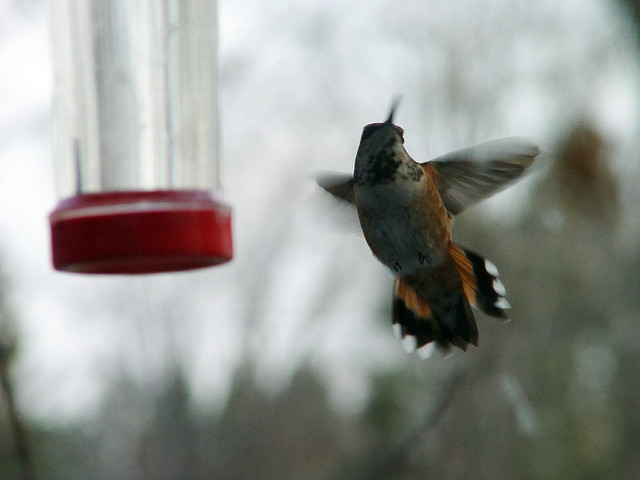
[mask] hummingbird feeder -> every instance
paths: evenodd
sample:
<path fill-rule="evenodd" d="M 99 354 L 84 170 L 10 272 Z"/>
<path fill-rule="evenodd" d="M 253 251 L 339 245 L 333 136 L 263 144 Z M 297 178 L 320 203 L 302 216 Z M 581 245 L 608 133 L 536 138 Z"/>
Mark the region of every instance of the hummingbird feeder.
<path fill-rule="evenodd" d="M 184 270 L 214 265 L 230 260 L 232 251 L 230 207 L 219 198 L 216 30 L 215 0 L 145 0 L 132 2 L 125 0 L 54 0 L 53 19 L 56 85 L 54 109 L 55 120 L 56 186 L 60 202 L 50 215 L 53 264 L 56 270 L 90 273 L 147 273 Z"/>

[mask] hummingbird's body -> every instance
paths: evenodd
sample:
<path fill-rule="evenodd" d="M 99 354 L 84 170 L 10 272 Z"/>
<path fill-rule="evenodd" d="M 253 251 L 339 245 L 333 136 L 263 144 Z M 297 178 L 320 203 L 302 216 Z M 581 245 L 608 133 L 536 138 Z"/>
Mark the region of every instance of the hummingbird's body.
<path fill-rule="evenodd" d="M 328 176 L 319 180 L 320 185 L 335 196 L 355 204 L 364 236 L 374 255 L 394 273 L 393 327 L 408 351 L 433 346 L 433 342 L 447 350 L 451 344 L 466 350 L 468 343 L 477 344 L 478 334 L 471 305 L 493 316 L 507 318 L 505 310 L 509 308 L 495 265 L 479 256 L 454 244 L 451 237 L 452 217 L 473 202 L 490 195 L 510 181 L 518 178 L 531 163 L 539 151 L 535 145 L 516 139 L 499 140 L 452 153 L 423 164 L 415 162 L 404 149 L 403 130 L 392 123 L 393 109 L 387 122 L 370 124 L 364 128 L 357 154 L 353 176 Z"/>
<path fill-rule="evenodd" d="M 381 262 L 390 268 L 398 275 L 404 275 L 435 267 L 441 262 L 446 252 L 448 241 L 451 237 L 451 221 L 441 200 L 432 176 L 427 175 L 421 166 L 411 159 L 401 144 L 392 139 L 388 142 L 400 147 L 383 152 L 395 159 L 386 169 L 377 169 L 369 152 L 357 152 L 353 183 L 354 196 L 360 222 L 365 238 L 372 251 Z"/>

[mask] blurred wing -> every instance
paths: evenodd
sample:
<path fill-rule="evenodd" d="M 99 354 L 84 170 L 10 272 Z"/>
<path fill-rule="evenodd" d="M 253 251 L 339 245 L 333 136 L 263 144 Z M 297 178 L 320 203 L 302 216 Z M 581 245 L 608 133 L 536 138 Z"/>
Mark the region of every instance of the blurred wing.
<path fill-rule="evenodd" d="M 353 178 L 351 174 L 335 173 L 329 172 L 331 173 L 324 173 L 319 175 L 316 180 L 319 186 L 336 197 L 347 202 L 354 203 L 354 197 Z"/>
<path fill-rule="evenodd" d="M 540 152 L 539 148 L 529 141 L 519 138 L 507 138 L 499 140 L 487 142 L 468 148 L 449 153 L 422 164 L 433 166 L 439 175 L 439 192 L 446 208 L 452 215 L 458 214 L 471 204 L 495 194 L 522 176 L 525 171 L 533 162 L 535 158 Z"/>

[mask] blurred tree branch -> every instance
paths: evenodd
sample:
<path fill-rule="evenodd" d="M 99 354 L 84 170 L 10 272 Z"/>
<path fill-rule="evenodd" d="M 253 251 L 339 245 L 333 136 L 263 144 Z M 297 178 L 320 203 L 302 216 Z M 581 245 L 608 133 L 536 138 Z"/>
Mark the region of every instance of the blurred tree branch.
<path fill-rule="evenodd" d="M 637 0 L 618 0 L 624 7 L 626 7 L 631 15 L 631 22 L 634 27 L 636 31 L 636 35 L 640 38 L 640 2 Z"/>
<path fill-rule="evenodd" d="M 435 400 L 432 406 L 415 429 L 411 432 L 401 441 L 397 447 L 385 455 L 378 461 L 374 461 L 366 471 L 361 475 L 356 477 L 357 480 L 373 480 L 386 478 L 390 478 L 390 473 L 402 466 L 433 431 L 445 413 L 452 401 L 456 390 L 466 381 L 468 374 L 464 371 L 454 371 L 444 384 L 441 393 Z"/>

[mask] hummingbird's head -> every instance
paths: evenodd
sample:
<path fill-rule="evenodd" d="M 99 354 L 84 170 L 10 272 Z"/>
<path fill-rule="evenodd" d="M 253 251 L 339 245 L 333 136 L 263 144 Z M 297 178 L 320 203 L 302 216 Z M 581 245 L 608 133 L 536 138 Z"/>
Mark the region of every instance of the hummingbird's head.
<path fill-rule="evenodd" d="M 369 184 L 388 183 L 393 181 L 399 169 L 413 168 L 401 165 L 414 163 L 404 148 L 403 129 L 393 123 L 393 117 L 399 100 L 395 99 L 386 122 L 369 124 L 364 127 L 356 156 L 354 175 L 355 184 Z"/>
<path fill-rule="evenodd" d="M 361 149 L 365 143 L 377 145 L 384 145 L 390 142 L 397 141 L 404 143 L 403 135 L 404 131 L 401 127 L 393 124 L 393 117 L 396 109 L 399 103 L 399 98 L 396 98 L 393 103 L 388 117 L 386 121 L 382 123 L 374 123 L 366 125 L 363 130 L 360 142 Z"/>

